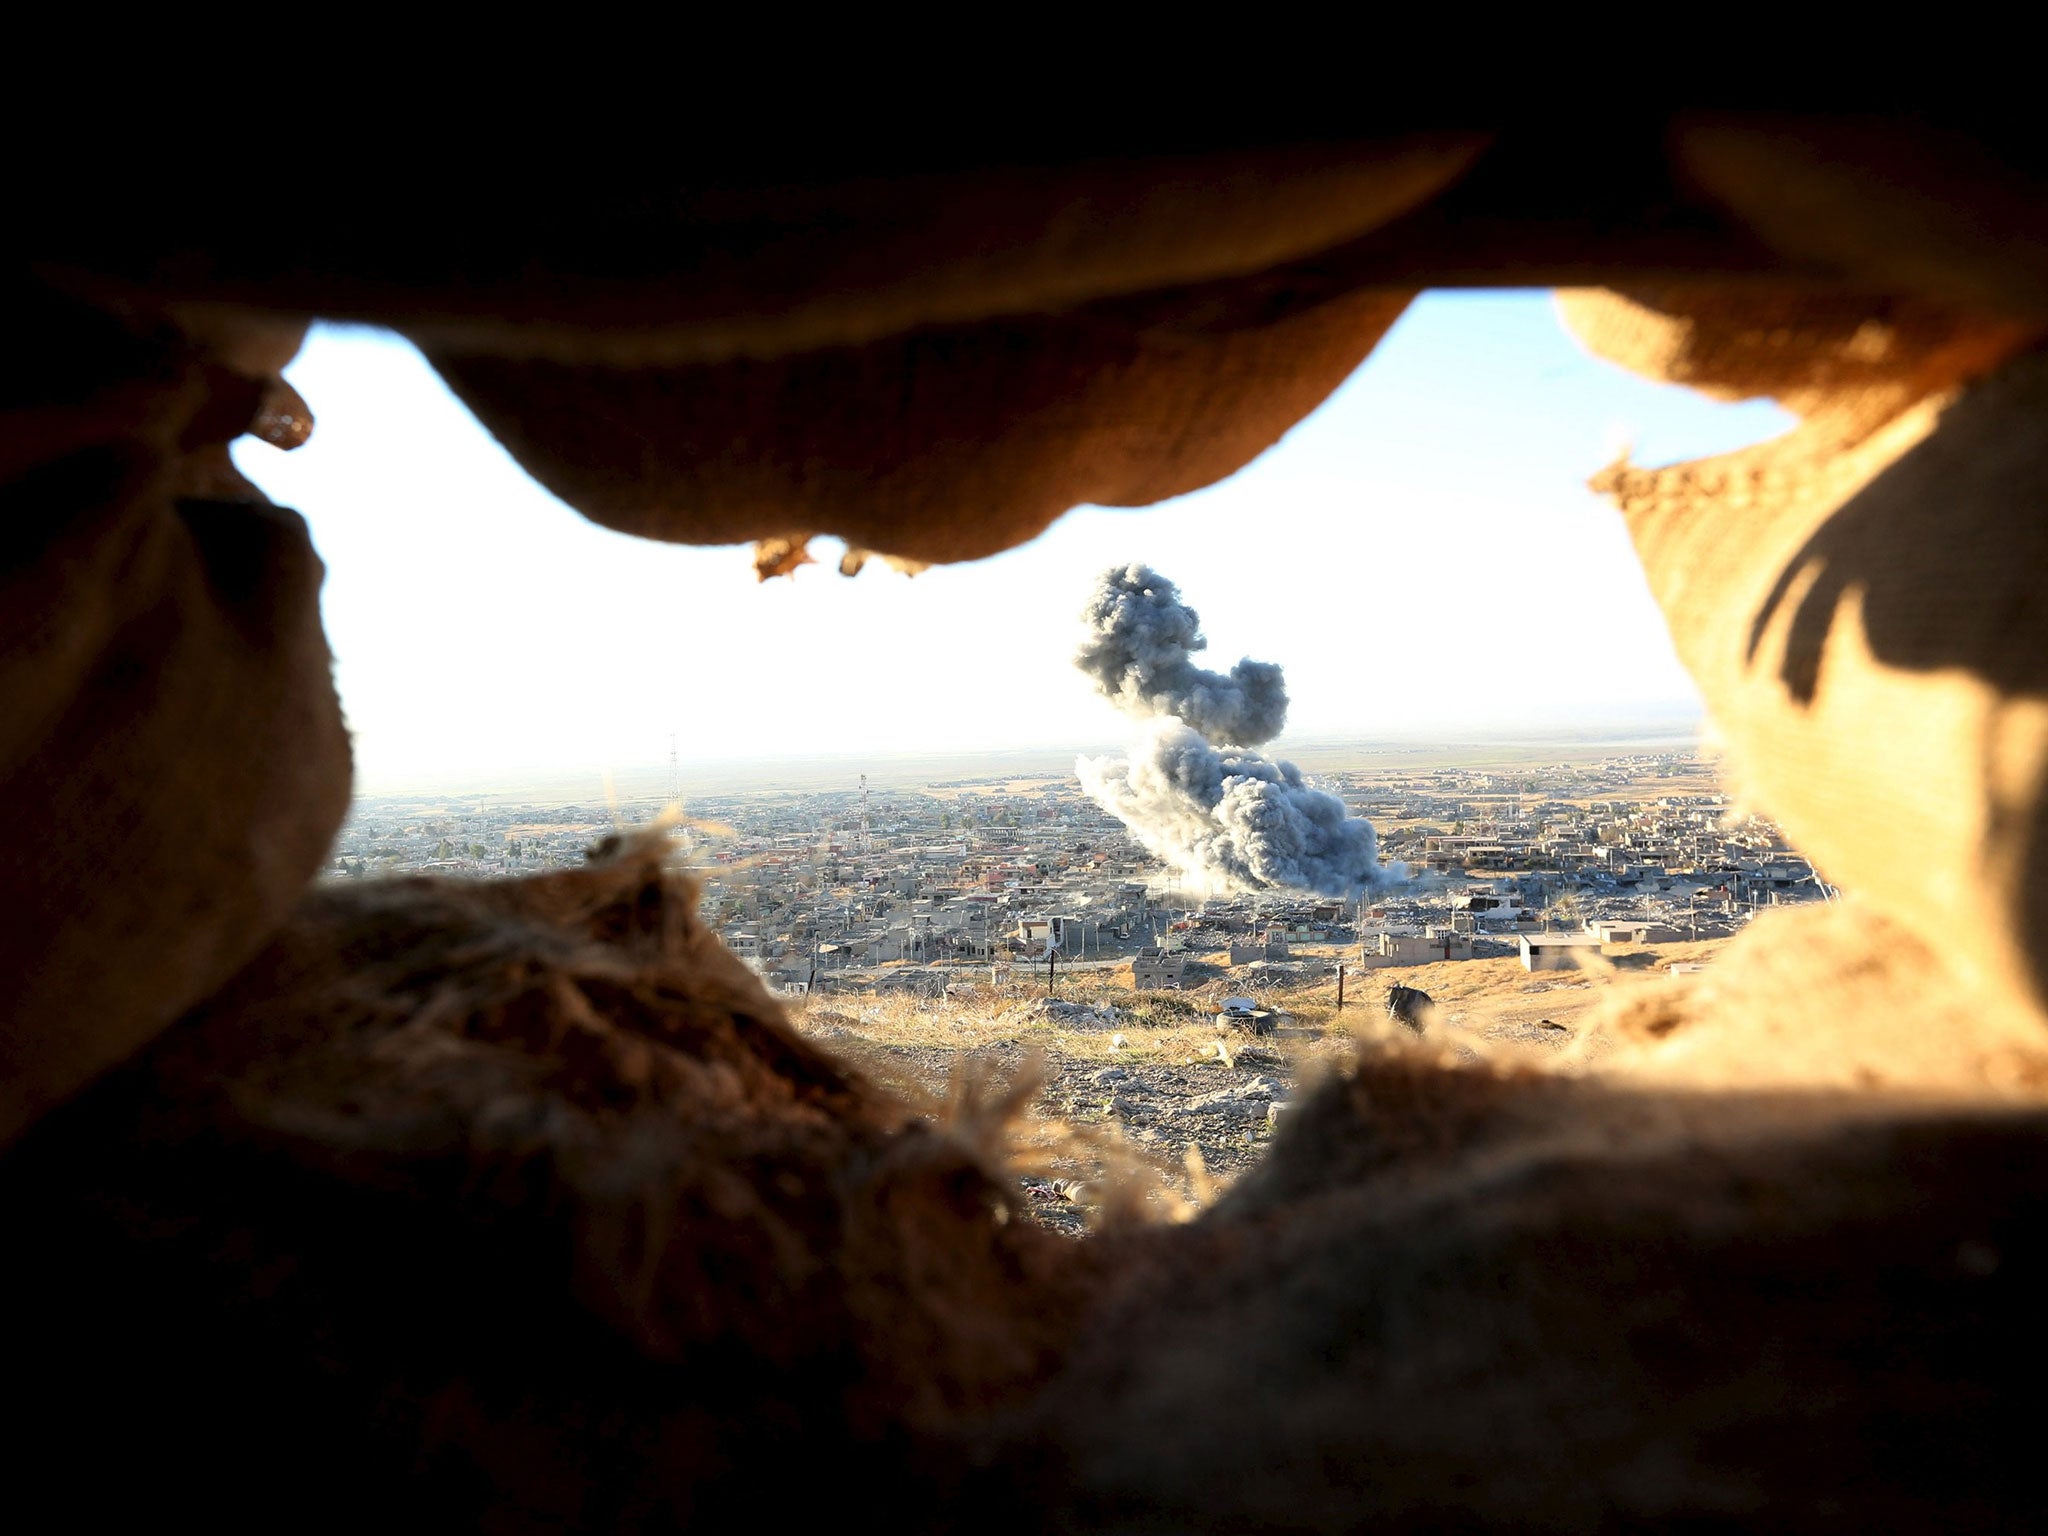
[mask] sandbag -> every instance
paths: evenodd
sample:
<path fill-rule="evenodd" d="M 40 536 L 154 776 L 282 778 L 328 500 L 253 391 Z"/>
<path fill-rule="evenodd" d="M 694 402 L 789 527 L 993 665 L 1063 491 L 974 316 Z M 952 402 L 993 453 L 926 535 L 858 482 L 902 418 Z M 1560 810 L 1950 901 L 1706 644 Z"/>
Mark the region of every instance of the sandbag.
<path fill-rule="evenodd" d="M 2024 328 L 1952 316 L 1948 324 L 1886 330 L 1882 311 L 1834 328 L 1842 345 L 1783 347 L 1775 371 L 1695 310 L 1679 312 L 1677 323 L 1719 335 L 1681 342 L 1658 370 L 1670 377 L 1783 391 L 1811 413 L 1793 433 L 1742 452 L 1656 470 L 1617 463 L 1592 482 L 1619 505 L 1676 645 L 1729 745 L 1739 783 L 1822 871 L 1949 957 L 1988 1005 L 2048 1013 L 2048 616 L 2035 590 L 2048 561 L 2048 444 L 2038 426 L 2048 402 L 2048 356 L 2035 352 L 1998 362 L 2029 339 Z M 1854 371 L 1858 345 L 1886 364 Z M 1596 343 L 1620 333 L 1587 327 Z"/>
<path fill-rule="evenodd" d="M 1988 316 L 1924 298 L 1753 284 L 1719 289 L 1698 285 L 1560 290 L 1555 300 L 1569 330 L 1593 353 L 1654 381 L 1683 384 L 1721 401 L 1770 397 L 1801 417 L 1806 429 L 1798 449 L 1808 460 L 1855 443 L 1906 409 L 1982 374 L 2029 343 L 2042 330 L 2039 321 Z"/>
<path fill-rule="evenodd" d="M 0 866 L 0 1145 L 209 993 L 263 945 L 320 864 L 348 803 L 350 756 L 316 609 L 321 568 L 299 517 L 266 504 L 227 462 L 226 443 L 269 412 L 278 435 L 294 434 L 261 378 L 235 371 L 231 347 L 205 342 L 158 312 L 117 314 L 37 288 L 4 297 L 17 354 L 0 410 Z"/>
<path fill-rule="evenodd" d="M 75 223 L 43 234 L 51 260 L 96 280 L 183 299 L 389 323 L 413 339 L 494 434 L 548 488 L 607 528 L 686 543 L 781 541 L 757 561 L 764 574 L 790 569 L 812 532 L 845 537 L 852 571 L 869 552 L 913 563 L 977 558 L 1023 542 L 1075 504 L 1142 505 L 1212 484 L 1267 448 L 1350 374 L 1400 312 L 1414 284 L 1360 279 L 1354 247 L 1459 179 L 1487 144 L 1484 133 L 1409 132 L 1296 145 L 1277 139 L 1119 152 L 1113 136 L 1088 153 L 1048 159 L 1044 141 L 1019 158 L 1003 134 L 959 168 L 959 144 L 926 169 L 820 151 L 791 166 L 662 154 L 652 167 L 608 156 L 564 182 L 490 161 L 425 189 L 405 175 L 327 186 L 316 232 L 289 206 L 259 224 L 248 207 L 174 207 L 126 240 Z"/>
<path fill-rule="evenodd" d="M 1141 132 L 953 122 L 906 136 L 875 132 L 865 113 L 790 147 L 730 133 L 645 136 L 553 120 L 531 156 L 494 131 L 490 151 L 464 155 L 459 176 L 438 156 L 318 156 L 320 197 L 310 201 L 288 184 L 163 178 L 148 162 L 95 163 L 97 196 L 82 208 L 72 189 L 24 177 L 21 242 L 40 263 L 161 297 L 390 325 L 430 349 L 632 367 L 786 357 L 1011 316 L 1056 313 L 1111 299 L 1182 292 L 1322 261 L 1455 183 L 1488 142 L 1470 129 L 1303 134 L 1299 125 L 1224 130 L 1147 122 Z M 60 218 L 36 194 L 62 201 Z"/>
<path fill-rule="evenodd" d="M 129 1445 L 127 1473 L 108 1494 L 182 1506 L 201 1497 L 228 1525 L 319 1487 L 322 1519 L 348 1529 L 396 1506 L 429 1523 L 516 1529 L 714 1529 L 856 1499 L 916 1513 L 965 1468 L 931 1448 L 1041 1385 L 1103 1268 L 1102 1257 L 1028 1221 L 1002 1156 L 1014 1095 L 959 1095 L 932 1121 L 800 1036 L 756 978 L 697 916 L 697 887 L 665 872 L 666 837 L 630 838 L 584 868 L 509 882 L 349 881 L 318 889 L 228 986 L 0 1160 L 0 1210 L 29 1251 L 0 1278 L 0 1302 L 47 1325 L 10 1352 L 15 1387 L 39 1405 L 25 1457 L 45 1477 L 71 1443 Z"/>
<path fill-rule="evenodd" d="M 1887 121 L 1870 116 L 1680 114 L 1668 136 L 1673 164 L 1686 183 L 1710 197 L 1765 243 L 1821 280 L 1831 275 L 1862 291 L 1919 295 L 1980 312 L 2048 320 L 2048 210 L 2041 198 L 2042 136 L 2031 113 L 2000 120 L 1973 108 L 1969 119 L 1944 125 L 1921 118 Z"/>
<path fill-rule="evenodd" d="M 2048 1035 L 2022 1010 L 1989 1006 L 1945 952 L 1857 896 L 1765 910 L 1697 974 L 1618 978 L 1576 1028 L 1615 1047 L 1598 1055 L 1598 1071 L 1609 1081 L 1756 1097 L 1746 1118 L 1751 1130 L 1814 1124 L 1813 1095 L 1827 1094 L 1836 1116 L 1882 1117 L 1897 1113 L 1901 1101 L 1987 1105 L 2048 1103 Z"/>
<path fill-rule="evenodd" d="M 2037 1156 L 2048 1118 L 2033 1106 L 1892 1106 L 1857 1125 L 1816 1093 L 1797 1103 L 1462 1067 L 1413 1045 L 1364 1057 L 1290 1112 L 1265 1162 L 1176 1240 L 1157 1277 L 1130 1275 L 1089 1315 L 984 1497 L 1046 1531 L 1803 1530 L 2028 1529 L 2037 1507 L 2030 1471 L 2010 1440 L 2037 1388 L 2021 1353 L 2045 1342 L 2029 1282 L 2047 1256 L 2048 1177 Z"/>
<path fill-rule="evenodd" d="M 1191 491 L 1233 472 L 1274 442 L 1353 371 L 1406 306 L 1408 294 L 1365 290 L 1326 297 L 1315 282 L 1276 280 L 908 335 L 785 358 L 665 367 L 620 368 L 428 349 L 430 358 L 455 390 L 531 474 L 597 523 L 639 536 L 707 544 L 834 533 L 858 548 L 931 563 L 979 558 L 1028 540 L 1075 504 L 1140 505 Z"/>

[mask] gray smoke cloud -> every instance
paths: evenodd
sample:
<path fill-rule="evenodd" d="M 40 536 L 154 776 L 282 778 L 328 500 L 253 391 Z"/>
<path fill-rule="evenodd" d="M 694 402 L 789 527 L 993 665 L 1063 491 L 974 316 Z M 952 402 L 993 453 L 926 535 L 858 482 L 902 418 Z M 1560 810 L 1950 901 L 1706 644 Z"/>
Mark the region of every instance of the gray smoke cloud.
<path fill-rule="evenodd" d="M 1211 741 L 1249 747 L 1271 740 L 1284 728 L 1288 704 L 1281 667 L 1243 658 L 1226 674 L 1197 667 L 1190 658 L 1208 646 L 1197 612 L 1180 600 L 1176 585 L 1144 564 L 1131 564 L 1104 572 L 1081 616 L 1088 632 L 1074 663 L 1094 681 L 1099 691 L 1125 712 L 1142 717 L 1174 716 Z"/>
<path fill-rule="evenodd" d="M 1090 634 L 1075 661 L 1103 693 L 1132 715 L 1156 718 L 1126 758 L 1080 758 L 1075 771 L 1085 792 L 1124 824 L 1143 847 L 1176 869 L 1194 887 L 1214 893 L 1290 889 L 1349 899 L 1405 879 L 1405 867 L 1380 865 L 1376 832 L 1369 822 L 1351 815 L 1340 797 L 1310 786 L 1296 766 L 1249 749 L 1279 733 L 1288 706 L 1281 669 L 1244 660 L 1227 675 L 1195 668 L 1187 657 L 1204 646 L 1195 612 L 1180 601 L 1174 584 L 1140 564 L 1105 572 L 1083 616 Z"/>

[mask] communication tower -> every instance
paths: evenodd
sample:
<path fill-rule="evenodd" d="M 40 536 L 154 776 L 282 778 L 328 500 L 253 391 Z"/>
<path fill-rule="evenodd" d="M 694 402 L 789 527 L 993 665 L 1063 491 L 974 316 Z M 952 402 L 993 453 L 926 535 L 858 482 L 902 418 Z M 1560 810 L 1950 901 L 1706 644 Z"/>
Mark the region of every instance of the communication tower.
<path fill-rule="evenodd" d="M 869 799 L 866 774 L 860 774 L 860 803 L 859 850 L 862 855 L 866 855 L 871 851 L 869 809 Z"/>
<path fill-rule="evenodd" d="M 681 853 L 686 857 L 694 851 L 694 839 L 688 822 L 682 815 L 683 803 L 680 786 L 679 761 L 676 736 L 672 732 L 669 758 L 669 774 L 668 793 L 665 814 L 674 818 L 671 834 Z"/>

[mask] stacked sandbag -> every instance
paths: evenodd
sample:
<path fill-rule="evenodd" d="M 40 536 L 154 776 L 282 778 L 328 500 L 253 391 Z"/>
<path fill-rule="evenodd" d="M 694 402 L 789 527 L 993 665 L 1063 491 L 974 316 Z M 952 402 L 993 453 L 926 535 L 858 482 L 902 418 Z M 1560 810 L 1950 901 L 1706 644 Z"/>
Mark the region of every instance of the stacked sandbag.
<path fill-rule="evenodd" d="M 0 1145 L 224 982 L 274 931 L 321 861 L 347 805 L 350 759 L 316 607 L 321 569 L 300 519 L 267 504 L 229 465 L 225 444 L 254 425 L 287 442 L 306 425 L 271 377 L 296 344 L 296 331 L 196 316 L 185 326 L 148 307 L 94 307 L 27 283 L 0 297 L 13 350 L 9 395 L 0 402 L 0 804 Z"/>
<path fill-rule="evenodd" d="M 2031 1356 L 2045 1341 L 2031 1280 L 2048 1260 L 2048 1172 L 2038 1158 L 2048 1114 L 2034 1103 L 1942 1105 L 1857 1093 L 1699 1091 L 1466 1060 L 1398 1031 L 1363 1049 L 1349 1071 L 1298 1097 L 1265 1160 L 1176 1238 L 1153 1276 L 1134 1265 L 1077 1327 L 1068 1362 L 1032 1405 L 1014 1452 L 995 1462 L 998 1502 L 1029 1512 L 1030 1530 L 1303 1532 L 1616 1529 L 2028 1530 L 2038 1510 L 2033 1469 L 2011 1443 L 2038 1386 Z"/>
<path fill-rule="evenodd" d="M 39 1326 L 10 1351 L 11 1380 L 38 1412 L 15 1448 L 27 1475 L 50 1480 L 66 1446 L 106 1437 L 129 1447 L 117 1497 L 264 1512 L 317 1488 L 324 1526 L 402 1506 L 416 1520 L 511 1528 L 666 1529 L 817 1512 L 855 1497 L 912 1509 L 940 1498 L 918 1449 L 1023 1397 L 1048 1375 L 1102 1265 L 1026 1219 L 1002 1159 L 1015 1098 L 961 1096 L 927 1120 L 799 1036 L 757 979 L 698 917 L 695 885 L 664 874 L 665 837 L 632 840 L 583 869 L 509 882 L 356 881 L 321 888 L 230 986 L 45 1125 L 0 1166 L 0 1207 L 19 1246 L 0 1300 Z"/>
<path fill-rule="evenodd" d="M 35 1409 L 12 1445 L 25 1505 L 128 1497 L 127 1522 L 200 1507 L 215 1524 L 419 1522 L 529 1529 L 772 1526 L 878 1508 L 913 1528 L 1177 1529 L 1720 1524 L 2028 1528 L 2039 1499 L 2009 1440 L 2033 1396 L 2047 1189 L 2039 1111 L 2005 1104 L 1849 1128 L 1774 1095 L 1776 1136 L 1726 1094 L 1542 1078 L 1370 1048 L 1287 1117 L 1273 1158 L 1200 1222 L 1132 1247 L 1073 1249 L 1017 1220 L 992 1113 L 926 1125 L 798 1039 L 642 851 L 616 866 L 508 886 L 399 883 L 319 892 L 219 991 L 0 1161 L 15 1395 Z M 828 193 L 534 172 L 530 198 L 421 154 L 450 217 L 428 228 L 325 187 L 281 200 L 288 237 L 236 246 L 153 164 L 163 203 L 97 196 L 113 246 L 58 231 L 77 267 L 149 294 L 390 321 L 417 338 L 534 472 L 612 525 L 683 540 L 775 535 L 785 565 L 815 528 L 912 560 L 983 553 L 1036 530 L 1063 499 L 1157 497 L 1240 463 L 1332 384 L 1416 285 L 1774 267 L 1767 245 L 1822 280 L 1899 270 L 1898 292 L 2030 291 L 2013 241 L 1869 219 L 1871 177 L 1813 218 L 1706 131 L 1603 118 L 1568 156 L 1541 135 L 1468 180 L 1455 145 L 1406 159 L 1352 146 L 1316 167 L 1269 154 L 1118 180 L 1084 159 L 1033 177 L 831 182 Z M 1797 400 L 1810 422 L 1787 444 L 1679 471 L 1611 473 L 1672 626 L 1768 809 L 1882 915 L 1858 931 L 1804 931 L 1806 967 L 1770 967 L 1747 939 L 1715 1010 L 1782 988 L 1837 1029 L 1876 1009 L 1944 1031 L 1985 1001 L 2038 1017 L 2041 734 L 2034 575 L 2041 369 L 2012 330 L 1896 303 L 1768 301 L 1752 287 L 1722 317 L 1650 289 L 1601 347 L 1659 376 Z M 6 970 L 17 982 L 0 1064 L 17 1120 L 77 1087 L 227 975 L 274 927 L 340 814 L 346 768 L 311 605 L 317 570 L 293 521 L 238 498 L 223 444 L 250 423 L 293 420 L 234 347 L 235 314 L 169 316 L 100 288 L 101 309 L 41 348 L 18 326 L 6 449 Z M 1665 144 L 1758 227 L 1716 225 L 1676 194 Z M 1676 1004 L 1643 1026 L 1680 1046 L 1698 1023 Z M 94 264 L 169 231 L 164 259 Z M 1771 1012 L 1755 1049 L 1782 1049 L 1795 1016 Z M 1799 190 L 1840 190 L 1823 156 Z"/>
<path fill-rule="evenodd" d="M 81 281 L 259 311 L 373 321 L 407 334 L 526 469 L 568 503 L 605 526 L 656 539 L 702 543 L 764 541 L 763 574 L 792 569 L 813 532 L 844 537 L 854 569 L 868 551 L 914 563 L 983 557 L 1030 538 L 1075 504 L 1142 505 L 1211 484 L 1267 448 L 1350 374 L 1401 312 L 1416 284 L 1359 269 L 1370 240 L 1464 175 L 1486 143 L 1482 132 L 1430 130 L 1289 143 L 1286 134 L 1094 141 L 1085 151 L 963 127 L 962 139 L 859 153 L 860 134 L 783 163 L 689 145 L 618 144 L 565 179 L 537 173 L 500 153 L 469 158 L 457 185 L 421 167 L 326 166 L 318 215 L 181 186 L 175 199 L 138 186 L 117 229 L 75 218 L 36 227 L 40 254 Z"/>
<path fill-rule="evenodd" d="M 1450 135 L 1352 147 L 986 172 L 970 185 L 942 178 L 694 198 L 674 239 L 719 246 L 714 261 L 691 249 L 637 327 L 531 328 L 516 340 L 439 318 L 409 328 L 454 389 L 537 480 L 596 521 L 631 534 L 690 542 L 765 541 L 763 575 L 793 568 L 808 533 L 828 530 L 854 547 L 923 563 L 979 558 L 1026 541 L 1075 504 L 1139 506 L 1213 483 L 1264 451 L 1353 371 L 1406 306 L 1409 288 L 1364 285 L 1328 257 L 1441 189 L 1471 162 L 1478 140 Z"/>
<path fill-rule="evenodd" d="M 703 543 L 779 539 L 798 549 L 810 531 L 830 531 L 860 548 L 929 563 L 979 558 L 1027 541 L 1076 504 L 1138 506 L 1194 490 L 1232 473 L 1275 442 L 1354 370 L 1407 305 L 1408 294 L 1368 290 L 1330 296 L 1243 283 L 1166 299 L 1099 303 L 1068 314 L 1004 318 L 779 358 L 631 368 L 428 352 L 450 385 L 532 475 L 598 523 L 639 536 Z"/>
<path fill-rule="evenodd" d="M 2035 591 L 2048 564 L 2048 444 L 2038 426 L 2048 402 L 2048 356 L 2027 351 L 2023 328 L 1915 305 L 1782 304 L 1818 320 L 1786 345 L 1768 304 L 1667 293 L 1568 300 L 1565 314 L 1596 348 L 1644 371 L 1736 394 L 1776 394 L 1808 412 L 1793 433 L 1737 453 L 1656 470 L 1617 464 L 1593 482 L 1618 502 L 1682 659 L 1700 685 L 1746 791 L 1828 875 L 1949 958 L 1986 1003 L 2039 1015 L 2048 1003 L 2048 612 Z"/>

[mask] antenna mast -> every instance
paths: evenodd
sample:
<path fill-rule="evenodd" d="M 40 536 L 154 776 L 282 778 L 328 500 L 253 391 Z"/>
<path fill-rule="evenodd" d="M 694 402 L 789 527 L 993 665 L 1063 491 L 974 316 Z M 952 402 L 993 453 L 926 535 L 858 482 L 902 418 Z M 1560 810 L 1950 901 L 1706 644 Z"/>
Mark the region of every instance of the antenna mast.
<path fill-rule="evenodd" d="M 862 855 L 867 855 L 871 850 L 870 836 L 869 803 L 867 776 L 863 772 L 860 776 L 860 815 L 859 848 Z"/>
<path fill-rule="evenodd" d="M 694 840 L 688 823 L 682 815 L 682 798 L 680 784 L 679 761 L 676 736 L 672 732 L 669 756 L 669 776 L 667 814 L 674 818 L 672 834 L 681 853 L 686 857 L 694 851 Z"/>

